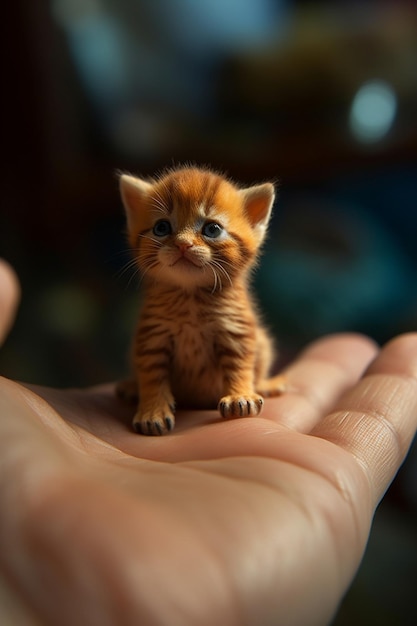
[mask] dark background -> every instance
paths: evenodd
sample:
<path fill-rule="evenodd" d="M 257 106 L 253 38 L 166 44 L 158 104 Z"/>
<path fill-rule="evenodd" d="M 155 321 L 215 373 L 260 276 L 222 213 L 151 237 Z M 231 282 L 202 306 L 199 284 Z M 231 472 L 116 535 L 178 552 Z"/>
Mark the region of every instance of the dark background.
<path fill-rule="evenodd" d="M 279 181 L 279 195 L 261 268 L 257 271 L 256 286 L 267 321 L 278 337 L 284 359 L 292 355 L 308 341 L 326 333 L 347 330 L 363 331 L 382 343 L 399 332 L 417 329 L 417 108 L 417 7 L 415 2 L 234 0 L 13 0 L 2 11 L 2 198 L 0 214 L 0 254 L 16 267 L 22 282 L 23 298 L 17 324 L 0 357 L 0 368 L 6 375 L 30 382 L 62 386 L 92 384 L 122 376 L 137 304 L 137 284 L 131 272 L 124 270 L 128 261 L 116 173 L 120 169 L 147 176 L 175 163 L 211 164 L 245 185 L 266 180 Z M 412 625 L 417 619 L 414 591 L 417 574 L 417 458 L 413 451 L 377 513 L 369 546 L 358 576 L 335 621 L 335 625 Z"/>

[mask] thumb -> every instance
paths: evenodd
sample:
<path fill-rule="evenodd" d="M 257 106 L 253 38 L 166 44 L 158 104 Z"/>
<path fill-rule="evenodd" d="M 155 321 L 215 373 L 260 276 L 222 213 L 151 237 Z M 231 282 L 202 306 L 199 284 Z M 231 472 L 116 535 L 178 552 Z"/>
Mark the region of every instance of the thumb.
<path fill-rule="evenodd" d="M 20 299 L 20 286 L 15 272 L 11 266 L 6 262 L 0 258 L 0 345 L 3 343 L 14 321 L 17 307 Z"/>

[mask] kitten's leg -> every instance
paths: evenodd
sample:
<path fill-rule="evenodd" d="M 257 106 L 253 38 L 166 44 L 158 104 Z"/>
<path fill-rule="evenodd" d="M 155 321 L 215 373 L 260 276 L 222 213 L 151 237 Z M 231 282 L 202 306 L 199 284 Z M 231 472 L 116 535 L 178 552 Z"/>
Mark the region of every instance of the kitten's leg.
<path fill-rule="evenodd" d="M 138 378 L 139 394 L 140 398 L 137 411 L 133 418 L 132 425 L 135 432 L 146 435 L 161 435 L 165 434 L 173 429 L 175 424 L 175 402 L 169 386 L 167 377 L 161 376 L 161 372 L 156 373 L 154 368 L 150 365 L 148 370 L 138 370 Z"/>
<path fill-rule="evenodd" d="M 175 409 L 175 403 L 170 386 L 170 367 L 173 345 L 168 333 L 162 332 L 156 326 L 150 331 L 146 324 L 147 319 L 143 317 L 137 328 L 133 351 L 133 365 L 135 376 L 135 382 L 139 400 L 137 410 L 132 421 L 132 426 L 135 432 L 146 435 L 162 435 L 174 429 L 175 421 L 174 413 Z"/>
<path fill-rule="evenodd" d="M 145 435 L 154 435 L 159 436 L 173 430 L 175 423 L 175 419 L 174 415 L 175 409 L 175 404 L 174 399 L 167 385 L 161 383 L 154 389 L 146 383 L 144 385 L 148 387 L 146 397 L 141 396 L 138 408 L 132 422 L 133 429 L 138 433 Z"/>
<path fill-rule="evenodd" d="M 135 432 L 145 435 L 164 435 L 174 428 L 175 422 L 174 412 L 175 410 L 175 402 L 169 385 L 168 370 L 163 361 L 158 362 L 156 361 L 149 362 L 142 359 L 142 363 L 137 368 L 139 396 L 139 403 L 137 411 L 133 418 L 132 425 Z"/>
<path fill-rule="evenodd" d="M 232 417 L 258 416 L 262 410 L 264 402 L 263 397 L 253 390 L 253 359 L 232 358 L 230 353 L 227 359 L 225 370 L 225 390 L 226 394 L 221 398 L 218 405 L 218 410 L 224 418 Z"/>

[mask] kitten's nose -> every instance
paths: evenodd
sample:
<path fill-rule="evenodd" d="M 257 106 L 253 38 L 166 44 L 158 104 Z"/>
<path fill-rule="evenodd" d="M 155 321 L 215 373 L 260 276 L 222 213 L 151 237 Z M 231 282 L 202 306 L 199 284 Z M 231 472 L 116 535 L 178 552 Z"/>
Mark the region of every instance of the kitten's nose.
<path fill-rule="evenodd" d="M 183 254 L 185 251 L 193 246 L 193 244 L 189 242 L 181 241 L 176 241 L 175 244 Z"/>

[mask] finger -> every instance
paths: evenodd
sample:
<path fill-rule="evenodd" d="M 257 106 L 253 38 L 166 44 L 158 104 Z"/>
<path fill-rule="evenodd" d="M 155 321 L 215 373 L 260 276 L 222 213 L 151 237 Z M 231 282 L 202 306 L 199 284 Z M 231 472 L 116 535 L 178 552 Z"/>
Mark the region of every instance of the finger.
<path fill-rule="evenodd" d="M 40 469 L 43 463 L 48 464 L 50 451 L 53 459 L 56 453 L 55 446 L 62 446 L 71 442 L 71 437 L 76 440 L 70 428 L 48 404 L 41 398 L 13 381 L 0 377 L 0 414 L 2 418 L 0 422 L 0 457 L 2 461 L 1 478 L 4 482 L 9 466 L 13 469 L 18 465 L 29 466 L 32 459 L 35 463 L 36 469 Z M 64 458 L 65 454 L 58 455 L 61 462 Z M 61 445 L 60 440 L 65 440 Z"/>
<path fill-rule="evenodd" d="M 377 351 L 375 344 L 365 337 L 354 335 L 336 335 L 318 341 L 305 351 L 286 371 L 290 390 L 279 398 L 266 400 L 263 414 L 259 417 L 228 420 L 222 420 L 216 411 L 178 411 L 177 425 L 173 433 L 164 438 L 133 437 L 130 428 L 115 419 L 116 411 L 110 412 L 102 402 L 98 420 L 84 424 L 88 430 L 113 443 L 130 454 L 158 460 L 181 461 L 199 458 L 216 458 L 241 454 L 275 454 L 270 448 L 277 449 L 274 435 L 290 430 L 309 431 L 348 387 L 352 386 L 359 379 Z M 87 413 L 91 416 L 91 405 Z"/>
<path fill-rule="evenodd" d="M 0 259 L 0 344 L 2 343 L 7 335 L 14 320 L 16 310 L 20 297 L 20 287 L 15 273 L 11 266 L 3 260 Z"/>
<path fill-rule="evenodd" d="M 181 461 L 199 458 L 216 458 L 241 454 L 263 453 L 267 435 L 289 429 L 309 432 L 311 428 L 339 398 L 342 392 L 357 381 L 377 351 L 375 344 L 365 337 L 351 334 L 327 337 L 312 344 L 286 371 L 289 390 L 280 398 L 266 400 L 263 414 L 258 418 L 244 418 L 223 421 L 216 411 L 178 411 L 176 429 L 169 436 L 161 438 L 144 437 L 133 435 L 126 419 L 131 407 L 124 407 L 123 417 L 113 389 L 99 388 L 88 392 L 35 389 L 43 397 L 70 421 L 124 451 L 136 456 L 160 460 Z"/>
<path fill-rule="evenodd" d="M 278 423 L 301 432 L 309 432 L 321 417 L 326 414 L 345 391 L 357 382 L 378 351 L 376 344 L 368 338 L 358 334 L 340 334 L 326 337 L 319 340 L 310 345 L 283 373 L 287 382 L 287 389 L 282 396 L 268 401 L 265 407 L 264 416 Z"/>
<path fill-rule="evenodd" d="M 326 413 L 345 390 L 357 381 L 377 352 L 377 347 L 371 340 L 363 336 L 352 334 L 341 334 L 320 339 L 304 351 L 284 372 L 288 385 L 283 395 L 276 399 L 267 399 L 261 419 L 266 418 L 280 425 L 308 433 L 320 417 Z M 69 420 L 101 436 L 111 429 L 111 434 L 126 432 L 126 424 L 130 423 L 133 413 L 132 407 L 121 403 L 116 398 L 113 387 L 101 386 L 87 392 L 75 390 L 65 392 L 37 387 L 31 387 L 35 392 L 46 399 L 59 411 L 67 416 L 69 408 L 78 406 L 79 411 L 72 411 L 68 416 Z M 179 411 L 175 433 L 186 431 L 197 426 L 222 421 L 217 411 Z M 117 415 L 121 421 L 114 420 Z"/>
<path fill-rule="evenodd" d="M 380 500 L 399 468 L 406 455 L 417 428 L 417 334 L 409 334 L 398 337 L 387 344 L 356 386 L 344 396 L 333 413 L 322 420 L 314 430 L 313 434 L 336 444 L 351 453 L 363 469 L 367 477 L 375 506 Z"/>

